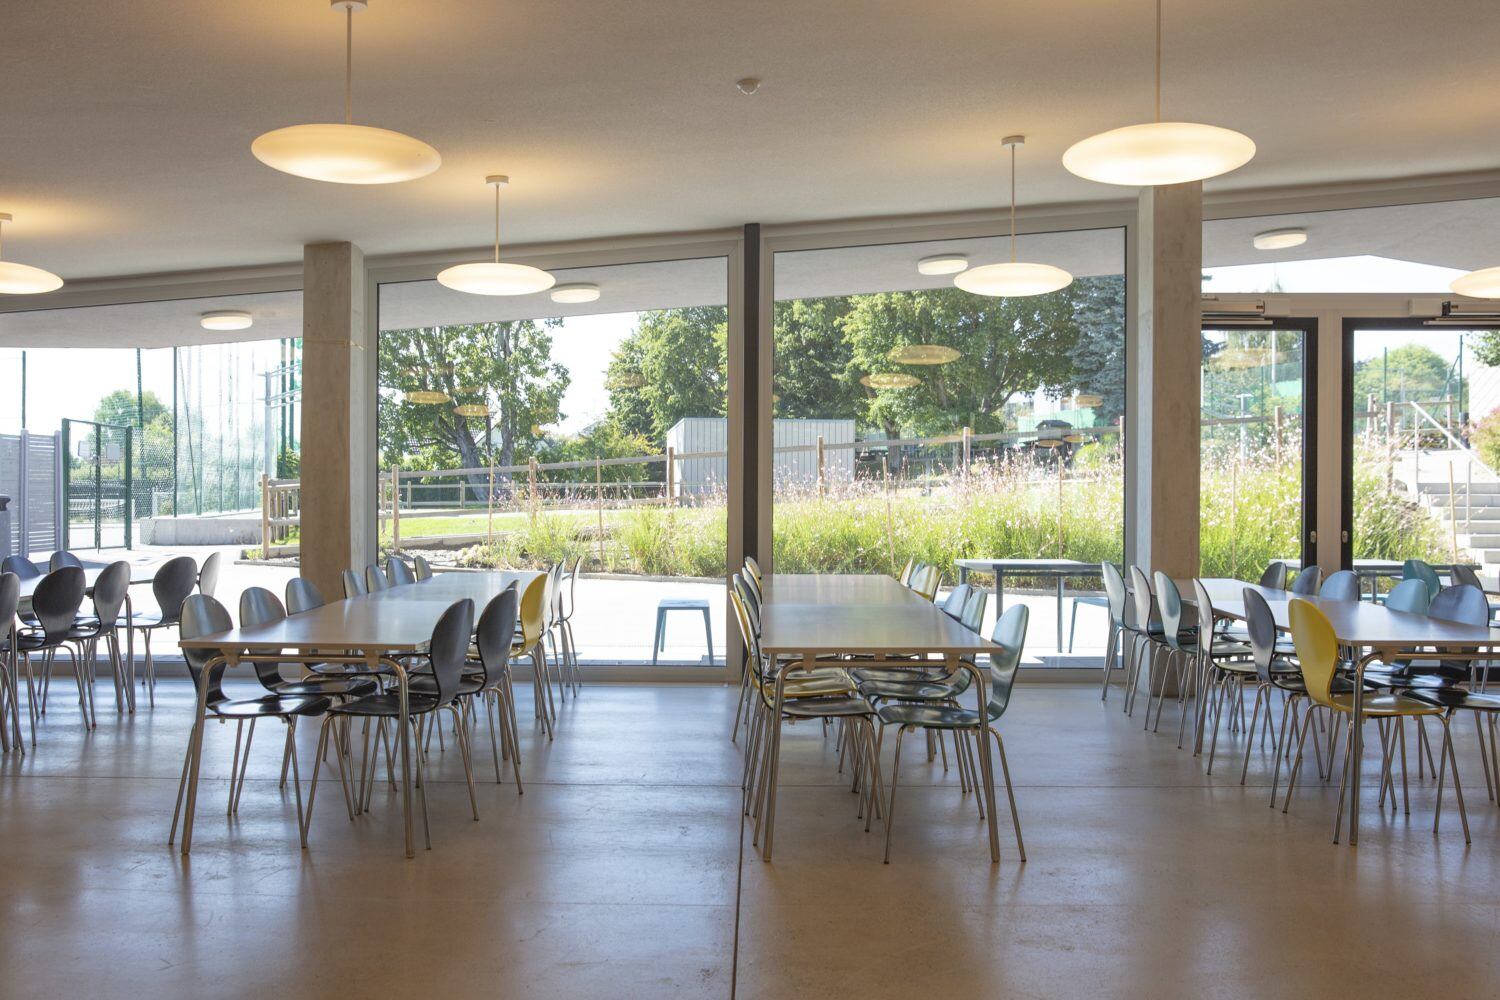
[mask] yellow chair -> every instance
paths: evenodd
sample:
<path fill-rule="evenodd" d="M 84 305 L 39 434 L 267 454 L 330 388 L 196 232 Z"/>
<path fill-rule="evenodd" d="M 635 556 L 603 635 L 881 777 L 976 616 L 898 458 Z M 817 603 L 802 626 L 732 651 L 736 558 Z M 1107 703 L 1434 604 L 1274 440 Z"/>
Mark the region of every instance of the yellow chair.
<path fill-rule="evenodd" d="M 936 566 L 924 563 L 919 565 L 912 573 L 909 585 L 910 589 L 930 601 L 934 600 L 941 584 L 941 574 Z"/>
<path fill-rule="evenodd" d="M 522 591 L 518 620 L 518 634 L 512 644 L 512 657 L 527 656 L 532 662 L 536 713 L 542 721 L 550 742 L 553 736 L 555 715 L 547 660 L 543 644 L 548 628 L 548 609 L 549 573 L 543 572 L 535 576 Z"/>
<path fill-rule="evenodd" d="M 898 581 L 904 586 L 909 585 L 910 580 L 913 572 L 916 567 L 915 561 L 909 558 L 906 562 L 901 572 L 898 577 Z"/>
<path fill-rule="evenodd" d="M 1337 843 L 1351 764 L 1353 694 L 1334 693 L 1333 684 L 1340 663 L 1338 638 L 1328 616 L 1306 600 L 1292 599 L 1289 604 L 1289 623 L 1304 683 L 1312 706 L 1304 717 L 1283 812 L 1287 812 L 1303 756 L 1304 743 L 1313 723 L 1314 708 L 1351 715 L 1351 724 L 1346 727 L 1343 768 L 1334 837 Z M 1470 836 L 1446 711 L 1396 693 L 1364 695 L 1362 706 L 1363 719 L 1375 718 L 1380 724 L 1384 757 L 1381 777 L 1382 801 L 1388 783 L 1394 810 L 1395 792 L 1391 777 L 1393 749 L 1405 742 L 1398 729 L 1407 717 L 1439 719 L 1444 728 L 1433 831 L 1438 831 L 1446 766 L 1451 763 L 1454 773 L 1453 784 L 1467 844 Z M 1403 797 L 1405 793 L 1405 761 L 1402 753 Z"/>
<path fill-rule="evenodd" d="M 751 556 L 746 556 L 744 562 L 744 567 L 750 577 L 752 577 L 758 589 L 763 582 L 763 574 L 756 560 Z"/>

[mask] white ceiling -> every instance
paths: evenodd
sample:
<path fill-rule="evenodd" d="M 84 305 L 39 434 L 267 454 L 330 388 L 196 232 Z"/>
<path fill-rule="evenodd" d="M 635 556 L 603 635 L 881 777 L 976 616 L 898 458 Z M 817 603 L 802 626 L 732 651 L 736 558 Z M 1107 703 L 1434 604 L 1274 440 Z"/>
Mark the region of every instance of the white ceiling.
<path fill-rule="evenodd" d="M 482 245 L 489 235 L 487 172 L 511 173 L 505 239 L 520 242 L 998 206 L 1007 194 L 999 136 L 1024 132 L 1020 196 L 1027 205 L 1121 198 L 1123 192 L 1068 176 L 1058 161 L 1066 145 L 1095 131 L 1144 119 L 1151 112 L 1151 5 L 1148 0 L 1017 0 L 1007 3 L 913 3 L 908 0 L 632 0 L 376 0 L 355 19 L 355 120 L 410 132 L 436 145 L 445 163 L 432 177 L 374 189 L 320 184 L 272 172 L 248 153 L 257 133 L 291 123 L 336 119 L 341 111 L 343 25 L 324 0 L 154 0 L 150 3 L 12 2 L 5 4 L 0 209 L 17 217 L 6 230 L 5 254 L 72 279 L 294 261 L 307 241 L 352 239 L 372 255 Z M 1351 0 L 1194 3 L 1166 3 L 1165 115 L 1234 126 L 1258 141 L 1255 161 L 1209 186 L 1219 191 L 1482 170 L 1498 166 L 1500 18 L 1489 0 Z M 759 95 L 742 97 L 733 81 L 749 74 L 765 79 Z"/>

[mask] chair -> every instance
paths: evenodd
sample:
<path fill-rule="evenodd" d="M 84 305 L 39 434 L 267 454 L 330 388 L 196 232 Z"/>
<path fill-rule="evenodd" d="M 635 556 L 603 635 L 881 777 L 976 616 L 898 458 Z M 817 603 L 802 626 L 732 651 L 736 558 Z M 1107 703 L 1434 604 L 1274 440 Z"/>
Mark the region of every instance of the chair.
<path fill-rule="evenodd" d="M 1151 705 L 1153 698 L 1159 699 L 1158 704 L 1156 728 L 1159 729 L 1160 717 L 1165 702 L 1167 676 L 1174 657 L 1177 661 L 1177 687 L 1179 700 L 1183 703 L 1185 717 L 1190 663 L 1196 668 L 1198 653 L 1198 635 L 1191 631 L 1183 633 L 1183 604 L 1180 593 L 1174 581 L 1162 571 L 1154 573 L 1156 603 L 1161 622 L 1160 642 L 1166 659 L 1160 674 L 1160 691 L 1153 692 L 1152 674 L 1155 666 L 1153 655 L 1152 669 L 1147 678 L 1148 702 L 1143 729 L 1151 727 Z M 1205 634 L 1212 643 L 1214 632 L 1211 626 Z"/>
<path fill-rule="evenodd" d="M 1270 589 L 1285 590 L 1288 568 L 1284 562 L 1278 560 L 1271 562 L 1263 573 L 1259 581 L 1259 585 Z"/>
<path fill-rule="evenodd" d="M 1243 684 L 1256 676 L 1253 664 L 1245 662 L 1252 649 L 1236 640 L 1221 638 L 1214 633 L 1218 617 L 1209 594 L 1201 579 L 1195 579 L 1193 583 L 1199 637 L 1206 634 L 1214 637 L 1212 641 L 1199 644 L 1197 651 L 1197 677 L 1195 681 L 1199 696 L 1195 719 L 1194 754 L 1201 753 L 1204 728 L 1207 723 L 1211 701 L 1213 710 L 1213 732 L 1206 772 L 1211 774 L 1224 702 L 1232 686 L 1234 690 L 1234 704 L 1243 707 Z M 1182 746 L 1183 728 L 1180 724 L 1178 748 Z"/>
<path fill-rule="evenodd" d="M 288 613 L 294 615 L 323 606 L 326 602 L 322 594 L 312 582 L 302 577 L 297 577 L 288 581 L 285 588 L 285 606 Z"/>
<path fill-rule="evenodd" d="M 1290 588 L 1290 592 L 1302 596 L 1318 596 L 1322 578 L 1322 572 L 1321 567 L 1315 565 L 1301 570 L 1297 575 Z"/>
<path fill-rule="evenodd" d="M 1071 602 L 1069 635 L 1067 650 L 1070 655 L 1073 650 L 1074 639 L 1076 632 L 1077 611 L 1080 605 L 1098 607 L 1110 612 L 1111 604 L 1108 591 L 1104 593 L 1070 593 Z M 1113 616 L 1111 612 L 1109 628 L 1110 634 L 1113 637 L 1115 628 Z"/>
<path fill-rule="evenodd" d="M 141 631 L 145 648 L 145 660 L 146 676 L 143 682 L 147 685 L 149 702 L 154 708 L 154 690 L 155 684 L 154 661 L 151 646 L 151 636 L 155 631 L 178 626 L 184 601 L 193 592 L 198 580 L 198 564 L 189 556 L 180 556 L 169 560 L 155 572 L 152 583 L 153 594 L 159 609 L 157 613 L 135 613 L 128 623 L 130 629 Z"/>
<path fill-rule="evenodd" d="M 19 591 L 20 577 L 12 572 L 0 573 L 0 746 L 8 753 L 13 745 L 23 756 L 25 751 L 20 725 L 17 674 L 18 663 L 15 640 L 17 625 L 16 619 L 20 598 Z M 7 709 L 10 716 L 6 720 Z"/>
<path fill-rule="evenodd" d="M 1437 596 L 1442 587 L 1441 581 L 1435 569 L 1428 563 L 1420 559 L 1408 559 L 1403 563 L 1402 572 L 1402 580 L 1421 580 L 1427 588 L 1429 601 Z"/>
<path fill-rule="evenodd" d="M 418 582 L 429 579 L 433 576 L 433 571 L 428 561 L 422 555 L 416 555 L 413 561 L 413 572 L 415 578 Z"/>
<path fill-rule="evenodd" d="M 547 574 L 539 573 L 522 589 L 519 612 L 519 634 L 512 644 L 511 657 L 525 656 L 532 660 L 535 710 L 551 742 L 554 735 L 555 709 L 551 689 L 551 681 L 543 644 L 546 628 L 546 606 Z"/>
<path fill-rule="evenodd" d="M 1289 623 L 1308 696 L 1314 705 L 1352 718 L 1345 732 L 1344 765 L 1333 838 L 1336 843 L 1343 816 L 1344 802 L 1350 768 L 1353 739 L 1352 694 L 1335 693 L 1333 685 L 1340 662 L 1337 636 L 1326 615 L 1307 601 L 1293 598 L 1288 609 Z M 1393 721 L 1398 727 L 1405 718 L 1437 717 L 1445 728 L 1441 753 L 1452 766 L 1455 792 L 1467 844 L 1469 833 L 1456 760 L 1452 747 L 1448 713 L 1437 706 L 1399 694 L 1365 694 L 1362 703 L 1362 720 L 1375 719 L 1381 723 L 1382 745 L 1385 751 L 1381 778 L 1382 790 L 1390 779 L 1391 756 L 1389 741 L 1396 737 L 1387 724 Z M 1306 735 L 1313 725 L 1313 713 L 1311 708 L 1304 718 L 1287 790 L 1286 807 L 1290 803 L 1302 760 Z M 1440 820 L 1445 765 L 1439 772 L 1438 797 L 1434 820 L 1434 833 Z M 1403 788 L 1405 783 L 1403 754 Z"/>
<path fill-rule="evenodd" d="M 1247 587 L 1243 591 L 1247 630 L 1257 680 L 1256 699 L 1247 739 L 1240 783 L 1245 785 L 1259 712 L 1263 703 L 1269 721 L 1272 705 L 1272 693 L 1278 689 L 1286 695 L 1279 733 L 1272 736 L 1276 758 L 1269 806 L 1275 807 L 1282 761 L 1288 754 L 1287 732 L 1289 727 L 1294 735 L 1298 729 L 1298 708 L 1309 697 L 1300 670 L 1283 655 L 1272 611 L 1264 596 L 1257 590 Z M 1322 761 L 1317 728 L 1312 733 L 1321 774 Z M 1353 686 L 1344 681 L 1342 690 L 1347 693 Z M 1341 679 L 1336 678 L 1334 682 L 1336 691 Z"/>
<path fill-rule="evenodd" d="M 984 590 L 972 590 L 958 618 L 961 624 L 977 635 L 981 631 L 988 595 Z"/>
<path fill-rule="evenodd" d="M 570 679 L 575 692 L 581 690 L 582 682 L 576 640 L 571 621 L 576 608 L 576 587 L 583 560 L 582 556 L 575 559 L 572 569 L 567 575 L 565 588 L 560 588 L 558 597 L 559 603 L 558 624 L 567 662 L 572 665 Z M 758 580 L 759 569 L 757 565 L 752 574 Z M 747 560 L 747 565 L 754 564 L 753 560 Z"/>
<path fill-rule="evenodd" d="M 500 743 L 511 763 L 518 794 L 523 793 L 519 768 L 520 753 L 515 705 L 509 659 L 518 617 L 519 593 L 514 582 L 489 601 L 479 618 L 476 628 L 475 645 L 483 672 L 480 678 L 480 692 L 491 733 L 496 782 L 501 783 L 501 752 L 495 745 L 496 729 L 500 734 Z"/>
<path fill-rule="evenodd" d="M 69 567 L 84 568 L 81 560 L 71 552 L 66 550 L 54 551 L 49 560 L 49 571 L 55 571 L 62 568 Z"/>
<path fill-rule="evenodd" d="M 891 776 L 891 789 L 885 812 L 886 835 L 885 862 L 889 863 L 894 810 L 902 745 L 906 731 L 917 729 L 962 732 L 980 742 L 993 735 L 996 743 L 1021 861 L 1026 860 L 1017 810 L 1002 738 L 995 726 L 1008 707 L 1026 636 L 1030 610 L 1023 604 L 1014 604 L 997 621 L 990 638 L 1003 649 L 989 658 L 989 696 L 984 713 L 951 705 L 898 703 L 880 705 L 876 715 L 882 726 L 899 725 Z"/>
<path fill-rule="evenodd" d="M 1148 579 L 1143 571 L 1137 566 L 1129 566 L 1131 588 L 1126 624 L 1130 645 L 1127 657 L 1127 671 L 1124 710 L 1128 715 L 1133 715 L 1133 706 L 1139 681 L 1141 657 L 1144 653 L 1149 653 L 1154 661 L 1155 653 L 1151 647 L 1159 642 L 1162 635 L 1160 621 L 1156 619 L 1154 602 Z M 1148 679 L 1152 673 L 1148 669 Z"/>
<path fill-rule="evenodd" d="M 752 556 L 746 556 L 744 560 L 745 568 L 750 576 L 754 577 L 758 584 L 763 581 L 763 574 L 757 560 Z M 577 565 L 581 565 L 582 557 L 580 557 L 575 567 L 576 571 Z"/>
<path fill-rule="evenodd" d="M 132 664 L 128 664 L 120 649 L 118 629 L 130 582 L 131 565 L 124 561 L 115 561 L 98 574 L 93 587 L 93 616 L 76 621 L 70 638 L 80 642 L 89 665 L 89 684 L 93 683 L 99 640 L 104 640 L 114 682 L 117 715 L 127 709 L 134 712 L 134 701 Z"/>
<path fill-rule="evenodd" d="M 391 586 L 410 584 L 416 581 L 415 575 L 405 562 L 392 554 L 387 560 L 386 571 Z"/>
<path fill-rule="evenodd" d="M 215 595 L 222 558 L 221 552 L 214 551 L 205 559 L 198 573 L 198 592 L 211 597 Z"/>
<path fill-rule="evenodd" d="M 1101 563 L 1101 574 L 1108 602 L 1109 618 L 1108 635 L 1101 688 L 1101 701 L 1107 701 L 1111 672 L 1118 664 L 1120 641 L 1125 630 L 1124 620 L 1128 595 L 1123 577 L 1113 563 L 1105 561 Z M 1072 635 L 1070 631 L 1069 652 L 1072 648 Z M 1076 605 L 1074 611 L 1074 624 L 1076 627 Z"/>
<path fill-rule="evenodd" d="M 79 702 L 86 728 L 93 728 L 90 693 L 86 687 L 78 640 L 74 636 L 78 613 L 85 596 L 86 582 L 84 570 L 78 567 L 65 566 L 48 573 L 38 581 L 33 591 L 31 605 L 36 625 L 23 624 L 12 639 L 14 650 L 19 653 L 26 665 L 31 721 L 31 743 L 36 746 L 35 726 L 38 715 L 45 715 L 51 671 L 57 650 L 66 649 L 69 653 L 78 690 Z M 43 674 L 39 706 L 31 656 L 38 653 L 43 654 Z"/>
<path fill-rule="evenodd" d="M 470 730 L 466 714 L 459 710 L 457 699 L 463 686 L 463 671 L 474 623 L 474 604 L 466 598 L 449 605 L 436 623 L 428 646 L 431 670 L 425 690 L 411 690 L 406 707 L 408 715 L 417 723 L 415 761 L 417 786 L 421 797 L 424 832 L 429 850 L 431 842 L 427 803 L 428 780 L 424 777 L 422 742 L 425 726 L 438 724 L 435 715 L 443 710 L 451 713 L 470 797 L 473 820 L 479 820 L 473 778 Z M 338 720 L 358 718 L 399 720 L 401 710 L 399 694 L 393 691 L 363 697 L 330 707 L 320 730 L 317 755 L 303 829 L 304 842 L 311 819 L 322 760 L 329 740 L 330 727 Z M 343 755 L 335 753 L 340 765 L 340 776 L 351 821 L 355 817 Z M 368 771 L 373 780 L 373 766 Z"/>
<path fill-rule="evenodd" d="M 1456 563 L 1451 569 L 1450 578 L 1454 584 L 1463 584 L 1471 586 L 1477 589 L 1482 593 L 1487 593 L 1482 581 L 1478 574 L 1473 567 Z M 1492 619 L 1500 610 L 1500 605 L 1491 602 L 1489 606 Z"/>
<path fill-rule="evenodd" d="M 295 746 L 295 728 L 297 718 L 325 713 L 331 706 L 329 698 L 271 693 L 256 698 L 232 699 L 222 690 L 222 679 L 229 662 L 220 658 L 221 650 L 184 648 L 182 652 L 204 713 L 195 720 L 188 742 L 168 844 L 173 843 L 183 805 L 189 769 L 209 718 L 236 722 L 236 736 L 227 811 L 230 816 L 237 814 L 244 786 L 255 722 L 261 719 L 276 718 L 288 725 L 283 758 L 290 762 L 293 777 L 301 846 L 306 847 L 306 830 Z M 186 640 L 228 630 L 234 626 L 226 609 L 212 597 L 204 594 L 192 594 L 183 600 L 179 609 L 180 635 Z M 240 752 L 245 721 L 251 722 L 250 737 Z"/>
<path fill-rule="evenodd" d="M 1471 673 L 1471 662 L 1465 659 L 1425 663 L 1399 662 L 1395 671 L 1374 673 L 1383 686 L 1408 688 L 1425 687 L 1447 687 L 1469 680 Z M 1442 589 L 1427 607 L 1426 614 L 1431 618 L 1482 627 L 1490 625 L 1490 607 L 1482 591 L 1470 585 L 1460 584 Z"/>
<path fill-rule="evenodd" d="M 341 570 L 341 579 L 344 595 L 346 599 L 367 594 L 368 590 L 364 577 L 356 571 L 351 569 Z"/>
<path fill-rule="evenodd" d="M 912 575 L 916 567 L 915 560 L 908 558 L 897 577 L 899 583 L 904 586 L 908 586 Z"/>
<path fill-rule="evenodd" d="M 44 572 L 39 566 L 23 556 L 17 555 L 12 555 L 4 558 L 0 563 L 0 572 L 14 574 L 22 581 L 42 576 Z"/>
<path fill-rule="evenodd" d="M 314 676 L 296 680 L 290 680 L 282 676 L 282 663 L 256 661 L 254 665 L 258 681 L 271 694 L 326 696 L 335 699 L 344 699 L 376 693 L 375 681 L 358 677 Z M 258 587 L 251 587 L 242 592 L 239 606 L 241 627 L 250 627 L 278 622 L 287 618 L 287 612 L 278 598 L 271 591 Z"/>
<path fill-rule="evenodd" d="M 366 587 L 369 593 L 376 593 L 390 588 L 390 581 L 378 564 L 372 563 L 366 567 L 365 572 Z"/>
<path fill-rule="evenodd" d="M 1358 577 L 1352 571 L 1342 570 L 1329 575 L 1322 583 L 1318 595 L 1321 599 L 1330 600 L 1356 602 L 1361 599 L 1362 591 Z"/>
<path fill-rule="evenodd" d="M 967 601 L 972 588 L 966 582 L 955 586 L 939 605 L 941 610 L 952 618 L 957 619 L 961 614 L 964 606 Z"/>
<path fill-rule="evenodd" d="M 1385 606 L 1390 610 L 1416 614 L 1427 614 L 1431 596 L 1425 581 L 1413 578 L 1401 581 L 1386 595 Z"/>
<path fill-rule="evenodd" d="M 934 600 L 941 584 L 941 574 L 937 567 L 929 564 L 922 564 L 912 573 L 910 588 L 927 600 Z"/>

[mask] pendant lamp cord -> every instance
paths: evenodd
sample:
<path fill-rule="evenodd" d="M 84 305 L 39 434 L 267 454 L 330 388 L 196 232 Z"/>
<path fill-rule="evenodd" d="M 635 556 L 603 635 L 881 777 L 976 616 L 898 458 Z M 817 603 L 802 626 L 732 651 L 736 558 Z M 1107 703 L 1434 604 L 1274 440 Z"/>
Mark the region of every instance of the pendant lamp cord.
<path fill-rule="evenodd" d="M 500 263 L 499 246 L 500 212 L 500 185 L 495 183 L 495 228 L 494 255 L 495 263 Z"/>
<path fill-rule="evenodd" d="M 1162 0 L 1156 0 L 1155 71 L 1155 119 L 1158 124 L 1161 120 L 1161 86 L 1162 64 Z"/>
<path fill-rule="evenodd" d="M 1010 144 L 1011 173 L 1010 210 L 1011 262 L 1015 263 L 1017 259 L 1016 244 L 1016 144 Z"/>
<path fill-rule="evenodd" d="M 349 6 L 346 11 L 346 124 L 352 124 L 352 29 L 353 7 Z"/>

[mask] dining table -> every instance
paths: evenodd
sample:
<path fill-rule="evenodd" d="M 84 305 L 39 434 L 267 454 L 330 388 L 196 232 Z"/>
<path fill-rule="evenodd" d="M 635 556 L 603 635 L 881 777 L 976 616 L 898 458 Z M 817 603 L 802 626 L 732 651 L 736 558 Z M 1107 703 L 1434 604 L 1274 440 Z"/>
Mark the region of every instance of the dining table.
<path fill-rule="evenodd" d="M 1099 578 L 1102 573 L 1100 563 L 1058 558 L 962 558 L 954 560 L 959 572 L 959 583 L 966 583 L 970 572 L 989 573 L 993 575 L 997 617 L 1004 611 L 1005 579 L 1007 575 L 1016 578 L 1050 579 L 1054 582 L 1056 599 L 1056 649 L 1060 654 L 1063 649 L 1064 600 L 1066 595 L 1066 580 L 1070 578 Z"/>
<path fill-rule="evenodd" d="M 1348 836 L 1350 846 L 1358 843 L 1364 689 L 1363 678 L 1368 664 L 1441 653 L 1444 659 L 1482 661 L 1492 659 L 1500 647 L 1500 629 L 1457 622 L 1394 610 L 1370 601 L 1340 601 L 1301 595 L 1225 577 L 1200 580 L 1217 616 L 1245 621 L 1244 590 L 1249 587 L 1265 597 L 1279 631 L 1290 632 L 1289 609 L 1291 599 L 1303 600 L 1319 609 L 1329 619 L 1340 646 L 1363 651 L 1353 660 L 1354 674 L 1351 720 L 1352 732 Z M 1178 582 L 1185 604 L 1195 600 L 1192 580 Z M 1342 800 L 1334 829 L 1334 843 L 1339 841 L 1343 813 Z"/>
<path fill-rule="evenodd" d="M 540 572 L 524 571 L 459 571 L 439 573 L 430 578 L 336 601 L 265 624 L 231 629 L 180 641 L 181 648 L 212 651 L 203 674 L 224 661 L 230 670 L 243 663 L 348 663 L 388 672 L 395 680 L 399 709 L 396 729 L 401 771 L 405 856 L 415 857 L 412 803 L 412 777 L 407 656 L 424 653 L 440 616 L 452 603 L 467 598 L 476 604 L 476 618 L 488 601 L 514 582 L 523 591 Z M 204 732 L 208 718 L 206 700 L 208 685 L 199 683 L 197 693 L 197 713 L 190 736 L 187 792 L 181 850 L 183 855 L 190 853 Z"/>
<path fill-rule="evenodd" d="M 862 655 L 857 665 L 904 669 L 930 668 L 940 661 L 951 671 L 968 670 L 973 678 L 972 689 L 981 718 L 985 717 L 989 676 L 978 658 L 1001 650 L 999 646 L 964 627 L 934 604 L 888 576 L 873 574 L 770 574 L 763 580 L 760 644 L 762 653 L 772 661 L 786 659 L 776 677 L 768 751 L 770 761 L 761 848 L 764 862 L 772 858 L 784 686 L 789 676 L 818 667 L 817 657 Z M 992 862 L 999 861 L 999 842 L 989 741 L 981 739 L 979 753 Z"/>

